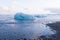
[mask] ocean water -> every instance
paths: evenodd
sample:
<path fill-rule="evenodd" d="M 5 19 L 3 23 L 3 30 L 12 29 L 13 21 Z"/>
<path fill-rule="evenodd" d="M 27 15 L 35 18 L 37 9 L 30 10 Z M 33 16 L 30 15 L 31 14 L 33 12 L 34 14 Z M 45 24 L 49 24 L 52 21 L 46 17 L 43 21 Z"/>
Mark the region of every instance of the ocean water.
<path fill-rule="evenodd" d="M 56 34 L 56 31 L 51 28 L 48 26 L 44 24 L 40 23 L 37 22 L 39 21 L 15 21 L 13 18 L 13 16 L 1 16 L 0 21 L 0 39 L 3 40 L 19 40 L 19 39 L 23 40 L 24 38 L 29 39 L 36 39 L 41 36 L 50 36 Z"/>

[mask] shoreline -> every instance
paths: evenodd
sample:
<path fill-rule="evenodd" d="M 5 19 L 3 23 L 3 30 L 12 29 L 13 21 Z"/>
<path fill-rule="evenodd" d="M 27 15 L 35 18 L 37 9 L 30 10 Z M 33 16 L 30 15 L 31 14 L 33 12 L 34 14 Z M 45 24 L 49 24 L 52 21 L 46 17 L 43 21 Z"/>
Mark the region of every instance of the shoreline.
<path fill-rule="evenodd" d="M 57 23 L 53 23 L 45 24 L 51 27 L 53 29 L 57 31 L 56 36 L 56 40 L 60 40 L 60 22 L 55 22 Z"/>

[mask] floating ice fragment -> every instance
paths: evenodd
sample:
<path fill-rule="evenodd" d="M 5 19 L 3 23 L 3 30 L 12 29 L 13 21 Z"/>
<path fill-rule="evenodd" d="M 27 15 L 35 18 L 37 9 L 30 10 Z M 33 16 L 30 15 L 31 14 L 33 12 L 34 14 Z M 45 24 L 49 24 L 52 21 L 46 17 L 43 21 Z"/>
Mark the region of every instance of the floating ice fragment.
<path fill-rule="evenodd" d="M 14 17 L 15 20 L 33 20 L 36 19 L 32 16 L 27 14 L 21 13 L 16 13 Z"/>

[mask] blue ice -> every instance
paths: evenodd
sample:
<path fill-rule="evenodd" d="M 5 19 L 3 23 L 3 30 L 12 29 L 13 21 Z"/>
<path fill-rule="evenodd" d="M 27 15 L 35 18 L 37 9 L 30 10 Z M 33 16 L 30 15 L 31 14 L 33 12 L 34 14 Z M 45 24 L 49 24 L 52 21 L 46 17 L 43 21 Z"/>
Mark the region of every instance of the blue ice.
<path fill-rule="evenodd" d="M 15 20 L 33 20 L 36 19 L 32 16 L 27 14 L 21 13 L 16 13 L 14 17 Z"/>

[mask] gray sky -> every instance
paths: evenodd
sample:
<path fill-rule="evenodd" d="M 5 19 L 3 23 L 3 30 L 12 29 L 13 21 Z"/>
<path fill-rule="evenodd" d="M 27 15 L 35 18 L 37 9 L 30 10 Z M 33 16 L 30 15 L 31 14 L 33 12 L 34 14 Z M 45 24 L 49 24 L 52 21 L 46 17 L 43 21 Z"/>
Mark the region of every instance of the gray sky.
<path fill-rule="evenodd" d="M 60 0 L 0 0 L 0 14 L 12 14 L 13 12 L 13 14 L 17 12 L 21 12 L 29 14 L 33 14 L 31 13 L 36 14 L 42 14 L 40 13 L 45 14 L 49 14 L 47 13 L 51 14 L 56 12 L 52 12 L 51 8 L 52 10 L 52 8 L 56 10 L 57 8 L 59 11 L 60 7 Z M 45 10 L 45 9 L 49 9 L 50 10 Z M 57 13 L 58 13 L 58 12 L 57 11 Z"/>

